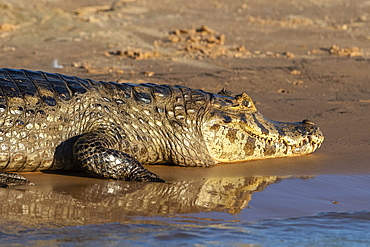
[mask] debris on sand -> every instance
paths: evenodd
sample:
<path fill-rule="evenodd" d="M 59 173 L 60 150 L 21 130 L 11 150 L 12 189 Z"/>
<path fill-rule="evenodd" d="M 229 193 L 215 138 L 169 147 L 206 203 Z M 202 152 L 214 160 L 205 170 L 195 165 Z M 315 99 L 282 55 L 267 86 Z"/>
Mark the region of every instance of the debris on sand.
<path fill-rule="evenodd" d="M 224 45 L 225 41 L 225 35 L 221 34 L 219 34 L 214 30 L 206 26 L 201 26 L 200 28 L 182 29 L 178 29 L 174 31 L 169 32 L 168 40 L 174 43 L 179 42 L 191 44 L 197 44 L 206 45 L 211 44 L 220 45 Z"/>
<path fill-rule="evenodd" d="M 63 68 L 63 65 L 61 65 L 58 63 L 58 59 L 55 58 L 53 61 L 52 66 L 52 68 Z"/>
<path fill-rule="evenodd" d="M 9 23 L 4 23 L 0 24 L 0 31 L 9 32 L 11 32 L 17 29 L 17 26 Z"/>
<path fill-rule="evenodd" d="M 149 51 L 143 51 L 140 49 L 134 49 L 120 50 L 106 53 L 109 55 L 121 56 L 133 59 L 140 60 L 149 59 L 157 57 L 168 57 L 171 59 L 175 59 L 178 57 L 184 57 L 190 59 L 197 59 L 227 57 L 245 58 L 251 54 L 244 46 L 230 47 L 225 46 L 225 42 L 226 38 L 224 34 L 221 34 L 205 25 L 198 28 L 178 29 L 168 32 L 168 36 L 162 40 L 155 40 L 153 46 L 155 47 L 166 48 L 161 50 L 161 52 L 155 50 Z"/>
<path fill-rule="evenodd" d="M 109 52 L 109 55 L 113 55 L 125 57 L 137 60 L 144 60 L 156 57 L 158 57 L 162 54 L 160 52 L 156 51 L 143 51 L 139 49 L 128 49 L 123 51 L 121 50 L 120 50 L 113 52 Z"/>
<path fill-rule="evenodd" d="M 288 52 L 284 52 L 283 55 L 284 56 L 289 59 L 291 59 L 295 58 L 295 54 L 291 52 L 287 51 Z"/>
<path fill-rule="evenodd" d="M 178 29 L 169 32 L 168 38 L 159 43 L 163 46 L 172 46 L 177 48 L 177 54 L 186 54 L 185 56 L 189 58 L 196 58 L 200 59 L 205 57 L 216 58 L 222 56 L 229 56 L 229 50 L 224 46 L 226 38 L 224 34 L 220 34 L 214 30 L 206 26 L 202 26 L 198 28 L 182 29 Z"/>
<path fill-rule="evenodd" d="M 144 71 L 143 74 L 147 77 L 151 77 L 155 75 L 155 72 L 151 71 Z"/>
<path fill-rule="evenodd" d="M 353 47 L 344 48 L 340 48 L 340 47 L 334 44 L 328 49 L 330 55 L 344 56 L 351 57 L 363 56 L 363 53 L 361 49 L 357 47 L 353 46 Z"/>
<path fill-rule="evenodd" d="M 290 74 L 293 75 L 301 75 L 302 73 L 302 71 L 297 70 L 294 70 L 290 71 Z"/>
<path fill-rule="evenodd" d="M 207 26 L 204 25 L 197 28 L 192 28 L 176 29 L 172 31 L 169 31 L 167 37 L 153 42 L 153 50 L 147 50 L 127 48 L 128 49 L 106 52 L 107 57 L 113 55 L 139 60 L 143 60 L 155 58 L 167 58 L 174 61 L 179 58 L 194 59 L 200 60 L 208 58 L 214 59 L 219 58 L 253 58 L 257 57 L 261 58 L 270 57 L 292 59 L 294 59 L 299 56 L 289 51 L 284 52 L 262 51 L 258 50 L 252 51 L 247 50 L 244 45 L 232 46 L 226 45 L 226 36 Z M 306 53 L 310 55 L 326 55 L 347 56 L 349 57 L 364 56 L 362 51 L 360 48 L 356 47 L 341 48 L 334 44 L 329 48 L 322 48 L 318 50 L 311 50 Z"/>

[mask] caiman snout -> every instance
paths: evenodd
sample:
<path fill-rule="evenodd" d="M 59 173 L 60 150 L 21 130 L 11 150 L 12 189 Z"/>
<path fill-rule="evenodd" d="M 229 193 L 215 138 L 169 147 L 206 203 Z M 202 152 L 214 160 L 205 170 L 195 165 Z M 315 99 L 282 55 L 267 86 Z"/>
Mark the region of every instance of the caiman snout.
<path fill-rule="evenodd" d="M 311 131 L 309 135 L 308 136 L 308 142 L 312 144 L 314 147 L 312 151 L 312 152 L 316 150 L 316 149 L 320 147 L 324 139 L 324 137 L 320 129 L 315 124 L 315 123 L 307 119 L 304 119 L 302 122 L 303 125 L 308 125 L 309 127 L 307 128 L 311 127 Z"/>
<path fill-rule="evenodd" d="M 300 122 L 290 123 L 273 121 L 264 117 L 262 114 L 255 110 L 249 113 L 234 115 L 224 112 L 215 114 L 209 125 L 206 125 L 203 132 L 206 143 L 213 159 L 219 162 L 230 162 L 279 157 L 295 156 L 307 154 L 311 153 L 321 146 L 324 139 L 322 132 L 312 121 L 305 119 Z M 231 121 L 223 121 L 228 115 Z"/>
<path fill-rule="evenodd" d="M 301 155 L 311 153 L 321 146 L 324 139 L 323 135 L 321 131 L 312 121 L 306 119 L 301 122 L 295 123 L 283 123 L 275 122 L 275 126 L 278 131 L 279 129 L 279 139 L 282 139 L 286 147 L 285 155 L 281 156 L 290 156 Z"/>

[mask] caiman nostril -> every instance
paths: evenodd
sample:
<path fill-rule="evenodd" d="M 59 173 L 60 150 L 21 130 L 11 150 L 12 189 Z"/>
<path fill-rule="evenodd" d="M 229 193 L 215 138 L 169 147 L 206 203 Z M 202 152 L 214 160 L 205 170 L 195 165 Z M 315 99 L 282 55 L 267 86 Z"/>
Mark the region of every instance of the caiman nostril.
<path fill-rule="evenodd" d="M 302 121 L 302 125 L 303 124 L 315 125 L 316 124 L 311 121 L 307 119 L 305 119 Z"/>

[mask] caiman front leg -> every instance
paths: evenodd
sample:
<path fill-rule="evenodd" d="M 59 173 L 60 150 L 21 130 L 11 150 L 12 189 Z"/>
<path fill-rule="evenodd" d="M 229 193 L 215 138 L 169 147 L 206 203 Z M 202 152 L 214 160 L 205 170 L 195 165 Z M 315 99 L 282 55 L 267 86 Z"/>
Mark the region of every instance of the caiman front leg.
<path fill-rule="evenodd" d="M 11 185 L 35 185 L 32 183 L 22 176 L 17 174 L 0 171 L 0 188 L 8 188 L 10 184 Z"/>
<path fill-rule="evenodd" d="M 164 180 L 160 179 L 156 174 L 152 173 L 142 166 L 137 160 L 126 153 L 112 148 L 112 146 L 116 146 L 112 137 L 105 131 L 99 130 L 87 133 L 78 138 L 73 147 L 73 153 L 74 157 L 80 164 L 82 169 L 100 177 L 114 179 L 118 180 L 133 181 L 164 182 Z"/>

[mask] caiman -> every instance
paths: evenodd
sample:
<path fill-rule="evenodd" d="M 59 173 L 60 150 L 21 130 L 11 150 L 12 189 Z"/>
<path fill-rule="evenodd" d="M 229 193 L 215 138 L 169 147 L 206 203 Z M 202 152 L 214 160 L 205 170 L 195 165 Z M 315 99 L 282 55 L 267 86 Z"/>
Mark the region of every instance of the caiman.
<path fill-rule="evenodd" d="M 217 163 L 236 162 L 258 159 L 308 154 L 316 150 L 324 140 L 322 133 L 316 125 L 309 120 L 293 123 L 286 123 L 269 120 L 259 113 L 250 97 L 244 93 L 235 95 L 225 89 L 216 94 L 181 86 L 157 85 L 149 83 L 139 84 L 108 82 L 99 81 L 58 74 L 25 70 L 0 69 L 0 184 L 3 188 L 10 184 L 26 184 L 30 182 L 20 175 L 8 172 L 18 172 L 52 170 L 66 170 L 81 169 L 100 177 L 121 180 L 164 182 L 161 178 L 146 169 L 143 165 L 152 164 L 172 164 L 181 166 L 208 167 Z"/>

